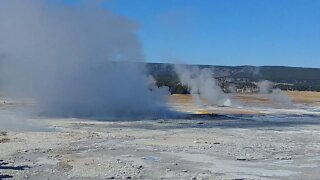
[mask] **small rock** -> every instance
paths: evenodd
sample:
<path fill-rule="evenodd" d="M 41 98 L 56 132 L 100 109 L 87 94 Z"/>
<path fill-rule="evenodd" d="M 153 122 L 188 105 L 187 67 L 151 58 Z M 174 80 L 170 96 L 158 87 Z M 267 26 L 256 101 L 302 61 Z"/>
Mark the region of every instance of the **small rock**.
<path fill-rule="evenodd" d="M 170 172 L 172 170 L 168 168 L 167 167 L 166 172 Z"/>
<path fill-rule="evenodd" d="M 197 177 L 193 176 L 192 175 L 191 180 L 197 180 Z"/>
<path fill-rule="evenodd" d="M 245 157 L 239 157 L 235 160 L 244 161 L 250 161 L 250 159 Z"/>
<path fill-rule="evenodd" d="M 115 179 L 115 177 L 113 176 L 109 176 L 111 177 L 106 177 L 106 179 Z"/>
<path fill-rule="evenodd" d="M 293 158 L 291 157 L 278 157 L 275 159 L 282 160 L 291 160 Z"/>
<path fill-rule="evenodd" d="M 201 143 L 198 141 L 193 141 L 193 143 Z"/>
<path fill-rule="evenodd" d="M 188 172 L 188 170 L 182 170 L 182 172 Z"/>

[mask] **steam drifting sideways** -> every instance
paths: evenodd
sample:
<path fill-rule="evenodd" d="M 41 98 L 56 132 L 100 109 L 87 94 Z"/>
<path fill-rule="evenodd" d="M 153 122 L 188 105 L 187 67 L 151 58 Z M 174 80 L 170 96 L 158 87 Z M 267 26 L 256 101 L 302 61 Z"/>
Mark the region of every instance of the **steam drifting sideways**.
<path fill-rule="evenodd" d="M 101 8 L 96 1 L 82 1 L 76 5 L 65 5 L 62 0 L 53 1 L 31 0 L 26 1 L 16 0 L 1 0 L 0 5 L 0 36 L 1 74 L 2 90 L 7 96 L 32 98 L 36 101 L 39 112 L 45 115 L 62 116 L 118 118 L 155 117 L 167 116 L 172 114 L 166 106 L 168 92 L 166 88 L 159 89 L 150 83 L 142 63 L 132 63 L 138 61 L 143 61 L 143 52 L 139 41 L 136 35 L 138 28 L 138 24 L 123 17 Z"/>

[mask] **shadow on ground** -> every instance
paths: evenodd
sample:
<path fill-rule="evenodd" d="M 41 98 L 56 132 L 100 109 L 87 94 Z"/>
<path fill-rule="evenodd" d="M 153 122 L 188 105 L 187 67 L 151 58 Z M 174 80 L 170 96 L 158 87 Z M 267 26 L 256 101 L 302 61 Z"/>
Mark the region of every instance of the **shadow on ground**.
<path fill-rule="evenodd" d="M 0 171 L 3 170 L 14 170 L 19 171 L 24 170 L 30 168 L 29 166 L 11 166 L 7 165 L 10 163 L 5 162 L 2 160 L 0 160 Z M 4 174 L 0 174 L 0 180 L 5 179 L 13 178 L 13 176 Z"/>
<path fill-rule="evenodd" d="M 242 128 L 246 129 L 253 128 L 260 128 L 274 130 L 280 130 L 284 127 L 293 127 L 307 125 L 320 125 L 320 116 L 308 115 L 218 115 L 214 114 L 198 115 L 191 114 L 179 119 L 165 119 L 151 120 L 129 121 L 111 121 L 114 123 L 105 126 L 116 128 L 127 127 L 145 129 L 171 129 L 194 128 L 219 128 L 223 129 L 234 128 Z M 83 124 L 74 123 L 74 126 L 86 126 Z M 97 125 L 90 124 L 90 126 L 102 127 L 101 124 Z"/>

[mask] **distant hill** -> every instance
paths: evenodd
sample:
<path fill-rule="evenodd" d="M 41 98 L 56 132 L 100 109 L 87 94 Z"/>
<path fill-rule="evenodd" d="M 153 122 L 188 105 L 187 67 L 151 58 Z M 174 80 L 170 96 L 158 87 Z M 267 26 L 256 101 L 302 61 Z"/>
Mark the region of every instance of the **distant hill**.
<path fill-rule="evenodd" d="M 227 86 L 231 84 L 236 85 L 238 89 L 252 89 L 256 88 L 255 83 L 262 80 L 268 80 L 276 83 L 276 86 L 284 90 L 299 90 L 304 91 L 308 90 L 315 91 L 320 91 L 320 68 L 305 68 L 297 67 L 275 66 L 226 66 L 202 65 L 186 65 L 189 66 L 197 66 L 201 69 L 204 68 L 208 68 L 212 69 L 213 73 L 213 77 L 217 78 L 221 84 L 222 87 L 227 91 Z M 147 65 L 148 73 L 155 77 L 159 86 L 165 85 L 170 87 L 172 93 L 182 93 L 180 92 L 175 92 L 176 86 L 180 86 L 179 83 L 178 78 L 174 70 L 174 64 L 148 63 Z"/>

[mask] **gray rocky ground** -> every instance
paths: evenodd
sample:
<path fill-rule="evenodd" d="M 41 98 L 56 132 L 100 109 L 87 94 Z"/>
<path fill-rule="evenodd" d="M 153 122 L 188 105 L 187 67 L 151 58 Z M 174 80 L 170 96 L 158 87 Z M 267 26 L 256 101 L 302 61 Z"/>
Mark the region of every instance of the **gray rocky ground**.
<path fill-rule="evenodd" d="M 0 133 L 0 179 L 10 178 L 15 179 L 319 179 L 320 159 L 320 126 L 319 115 L 273 115 L 234 115 L 222 116 L 199 115 L 187 116 L 183 119 L 179 119 L 128 121 L 99 121 L 79 119 L 46 119 L 49 129 L 44 129 L 28 131 L 9 131 Z M 35 121 L 44 121 L 39 118 Z"/>

